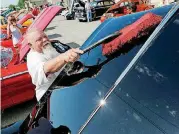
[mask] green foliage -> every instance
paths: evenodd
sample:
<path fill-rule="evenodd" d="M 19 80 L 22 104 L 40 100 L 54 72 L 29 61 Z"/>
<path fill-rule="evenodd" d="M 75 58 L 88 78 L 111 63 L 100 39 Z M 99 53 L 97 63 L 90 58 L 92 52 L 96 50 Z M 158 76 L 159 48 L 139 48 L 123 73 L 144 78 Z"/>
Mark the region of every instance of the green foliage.
<path fill-rule="evenodd" d="M 24 6 L 24 1 L 26 0 L 19 0 L 18 2 L 18 6 L 21 8 L 25 7 Z"/>
<path fill-rule="evenodd" d="M 15 5 L 11 4 L 9 5 L 9 9 L 15 9 Z"/>

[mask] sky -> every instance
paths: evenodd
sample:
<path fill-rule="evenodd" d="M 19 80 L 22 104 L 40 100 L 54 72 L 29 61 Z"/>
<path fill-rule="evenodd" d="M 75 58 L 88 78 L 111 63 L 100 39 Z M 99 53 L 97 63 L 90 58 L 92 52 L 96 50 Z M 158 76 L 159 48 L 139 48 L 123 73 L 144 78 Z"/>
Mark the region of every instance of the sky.
<path fill-rule="evenodd" d="M 17 5 L 18 1 L 19 0 L 1 0 L 1 7 L 8 7 L 10 4 Z"/>

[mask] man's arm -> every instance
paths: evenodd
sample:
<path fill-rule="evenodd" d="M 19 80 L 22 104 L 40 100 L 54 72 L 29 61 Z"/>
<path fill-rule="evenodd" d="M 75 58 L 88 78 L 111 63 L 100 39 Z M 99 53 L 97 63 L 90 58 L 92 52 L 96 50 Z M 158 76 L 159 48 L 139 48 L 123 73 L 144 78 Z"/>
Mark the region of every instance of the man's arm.
<path fill-rule="evenodd" d="M 45 74 L 52 73 L 54 73 L 61 69 L 67 62 L 65 60 L 62 54 L 56 57 L 51 60 L 47 61 L 44 65 L 44 70 Z"/>
<path fill-rule="evenodd" d="M 73 62 L 77 60 L 79 56 L 78 54 L 82 54 L 84 52 L 78 49 L 71 49 L 69 50 L 68 51 L 64 53 L 59 55 L 55 58 L 46 62 L 44 65 L 44 70 L 45 74 L 52 73 L 54 73 L 60 70 L 65 64 L 69 62 Z"/>

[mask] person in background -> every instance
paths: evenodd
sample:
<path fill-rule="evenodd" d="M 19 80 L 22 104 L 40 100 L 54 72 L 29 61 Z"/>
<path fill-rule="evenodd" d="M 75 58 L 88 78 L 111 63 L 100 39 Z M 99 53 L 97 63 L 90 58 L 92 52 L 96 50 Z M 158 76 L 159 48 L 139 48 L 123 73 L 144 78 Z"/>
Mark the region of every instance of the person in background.
<path fill-rule="evenodd" d="M 35 16 L 39 16 L 37 15 L 41 12 L 40 11 L 36 5 L 34 3 L 34 7 L 32 8 L 30 8 L 31 13 Z"/>
<path fill-rule="evenodd" d="M 39 7 L 41 12 L 43 9 L 43 5 L 40 5 Z"/>
<path fill-rule="evenodd" d="M 15 47 L 17 51 L 18 49 L 18 48 L 17 44 L 21 38 L 22 36 L 21 30 L 22 26 L 19 24 L 17 24 L 17 19 L 16 19 L 18 15 L 16 15 L 16 17 L 12 15 L 8 16 L 7 33 L 7 38 L 10 38 L 12 34 L 12 38 L 14 49 Z"/>
<path fill-rule="evenodd" d="M 87 0 L 85 4 L 85 8 L 87 15 L 87 21 L 90 22 L 92 21 L 92 15 L 90 3 L 90 0 Z"/>
<path fill-rule="evenodd" d="M 18 22 L 18 16 L 19 18 L 20 14 L 25 13 L 27 11 L 24 9 L 19 10 L 21 11 L 17 11 L 15 10 L 13 11 L 7 15 L 7 21 L 9 16 L 14 16 Z"/>

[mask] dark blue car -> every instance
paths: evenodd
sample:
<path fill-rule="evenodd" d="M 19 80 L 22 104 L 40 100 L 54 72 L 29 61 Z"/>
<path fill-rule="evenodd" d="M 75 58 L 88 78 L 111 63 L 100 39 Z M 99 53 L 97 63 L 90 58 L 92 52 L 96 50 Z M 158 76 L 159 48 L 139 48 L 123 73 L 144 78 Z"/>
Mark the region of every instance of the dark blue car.
<path fill-rule="evenodd" d="M 89 134 L 179 134 L 179 47 L 179 4 L 174 5 L 176 6 L 171 5 L 121 17 L 109 19 L 100 25 L 91 35 L 83 45 L 82 49 L 87 47 L 106 36 L 119 30 L 132 23 L 148 12 L 152 12 L 156 14 L 165 17 L 155 30 L 148 38 L 138 41 L 136 45 L 125 54 L 108 58 L 102 55 L 101 46 L 96 47 L 89 52 L 81 56 L 80 61 L 84 67 L 82 74 L 84 76 L 68 77 L 69 78 L 62 74 L 57 78 L 41 101 L 41 103 L 36 105 L 32 111 L 31 115 L 26 118 L 23 122 L 19 122 L 9 127 L 2 130 L 2 134 L 15 133 L 26 133 L 30 129 L 34 130 L 41 126 L 38 123 L 40 119 L 46 118 L 50 125 L 54 128 L 65 126 L 66 130 L 74 134 L 80 133 Z M 82 80 L 75 83 L 77 78 L 82 78 Z M 90 68 L 92 70 L 85 74 Z M 42 127 L 45 129 L 49 127 Z"/>

